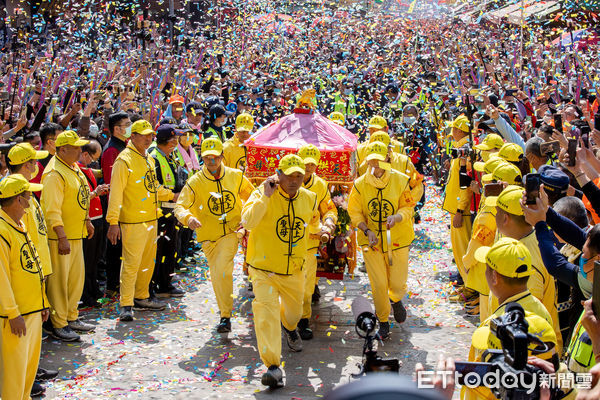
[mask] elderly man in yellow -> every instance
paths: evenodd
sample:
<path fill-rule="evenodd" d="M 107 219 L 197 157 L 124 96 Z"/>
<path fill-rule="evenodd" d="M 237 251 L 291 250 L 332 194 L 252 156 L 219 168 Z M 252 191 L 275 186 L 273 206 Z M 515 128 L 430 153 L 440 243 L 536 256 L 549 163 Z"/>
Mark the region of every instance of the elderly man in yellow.
<path fill-rule="evenodd" d="M 465 156 L 453 158 L 451 162 L 442 209 L 450 213 L 451 215 L 450 237 L 454 259 L 461 279 L 463 283 L 467 280 L 466 271 L 462 259 L 466 252 L 469 241 L 471 237 L 472 227 L 470 216 L 472 193 L 468 186 L 461 185 L 460 178 L 462 168 L 465 171 L 469 170 Z M 450 125 L 452 129 L 452 135 L 453 139 L 452 144 L 453 149 L 461 149 L 469 143 L 469 121 L 466 116 L 462 115 L 456 118 Z M 461 298 L 467 300 L 472 300 L 478 296 L 475 292 L 471 291 L 464 287 L 457 291 L 455 298 Z"/>
<path fill-rule="evenodd" d="M 40 191 L 43 185 L 30 183 L 22 175 L 14 174 L 6 177 L 0 181 L 0 246 L 0 287 L 1 355 L 3 375 L 0 387 L 0 397 L 5 400 L 15 400 L 30 399 L 31 390 L 35 379 L 40 356 L 41 344 L 42 322 L 47 320 L 49 315 L 49 303 L 46 297 L 43 268 L 34 244 L 29 235 L 26 226 L 22 220 L 31 203 L 32 191 Z"/>
<path fill-rule="evenodd" d="M 91 238 L 95 232 L 88 215 L 90 194 L 87 179 L 77 164 L 81 151 L 81 147 L 89 142 L 80 138 L 74 131 L 64 131 L 58 135 L 55 142 L 56 150 L 52 165 L 49 163 L 44 172 L 42 179 L 43 188 L 41 196 L 41 204 L 49 230 L 48 237 L 53 273 L 48 277 L 47 293 L 52 306 L 50 320 L 52 324 L 52 335 L 58 339 L 65 341 L 79 340 L 79 335 L 73 331 L 87 332 L 94 329 L 94 325 L 79 320 L 78 306 L 84 286 L 84 275 L 83 238 Z"/>
<path fill-rule="evenodd" d="M 304 273 L 303 269 L 307 255 L 310 234 L 316 233 L 320 230 L 318 205 L 316 195 L 302 186 L 306 168 L 301 158 L 296 155 L 288 154 L 279 161 L 277 175 L 267 178 L 263 184 L 253 192 L 250 198 L 244 205 L 242 213 L 242 225 L 250 231 L 247 255 L 247 261 L 249 265 L 249 276 L 253 284 L 255 298 L 253 302 L 254 319 L 258 350 L 262 361 L 268 368 L 261 378 L 262 384 L 274 388 L 283 386 L 283 374 L 280 367 L 281 349 L 281 328 L 285 332 L 288 345 L 293 352 L 302 351 L 302 340 L 296 328 L 302 314 L 304 287 Z"/>
<path fill-rule="evenodd" d="M 489 316 L 489 289 L 485 277 L 485 265 L 476 261 L 474 255 L 477 249 L 482 246 L 490 246 L 494 243 L 496 234 L 496 223 L 495 219 L 496 211 L 496 206 L 485 205 L 485 191 L 482 195 L 479 210 L 473 224 L 472 236 L 463 260 L 467 274 L 467 278 L 465 282 L 466 287 L 479 293 L 479 297 L 472 301 L 464 304 L 468 314 L 473 315 L 479 314 L 481 323 Z M 489 168 L 493 168 L 492 172 L 483 175 L 482 182 L 503 182 L 510 185 L 519 185 L 522 181 L 520 170 L 515 166 L 499 158 L 489 158 L 483 167 L 485 173 Z M 476 163 L 475 170 L 480 169 L 480 164 Z"/>
<path fill-rule="evenodd" d="M 49 276 L 52 272 L 52 266 L 48 241 L 46 223 L 42 209 L 35 196 L 31 196 L 30 205 L 27 209 L 23 220 L 32 241 L 37 250 L 42 268 L 45 277 Z M 36 151 L 31 144 L 27 142 L 23 142 L 16 145 L 11 148 L 8 154 L 8 167 L 11 174 L 19 174 L 29 181 L 38 174 L 37 160 L 46 158 L 49 154 L 48 151 Z"/>
<path fill-rule="evenodd" d="M 249 114 L 243 113 L 237 116 L 235 126 L 235 136 L 224 143 L 223 150 L 224 163 L 226 167 L 239 169 L 243 172 L 245 170 L 246 162 L 246 149 L 244 142 L 249 138 L 254 126 L 254 118 Z"/>
<path fill-rule="evenodd" d="M 161 310 L 165 307 L 163 303 L 149 298 L 149 285 L 154 270 L 157 247 L 157 219 L 161 216 L 160 202 L 176 200 L 173 192 L 158 184 L 155 172 L 154 158 L 147 153 L 155 133 L 150 123 L 144 120 L 139 120 L 131 125 L 131 137 L 126 149 L 121 152 L 114 163 L 111 178 L 111 186 L 106 219 L 109 224 L 107 239 L 114 245 L 120 237 L 123 245 L 120 285 L 120 321 L 133 321 L 133 306 L 137 310 Z"/>
<path fill-rule="evenodd" d="M 424 192 L 423 181 L 423 176 L 417 172 L 410 158 L 404 154 L 393 151 L 391 146 L 391 140 L 387 132 L 379 131 L 371 135 L 370 143 L 376 142 L 382 142 L 387 146 L 388 150 L 385 162 L 391 164 L 391 168 L 396 170 L 406 175 L 410 178 L 410 184 L 412 196 L 415 201 L 419 201 L 423 196 Z M 359 175 L 362 176 L 367 171 L 369 162 L 365 160 L 360 165 L 358 169 Z"/>
<path fill-rule="evenodd" d="M 254 189 L 252 185 L 239 169 L 226 167 L 223 163 L 223 143 L 217 138 L 207 138 L 201 144 L 201 154 L 204 164 L 201 170 L 187 181 L 178 199 L 174 212 L 179 222 L 196 231 L 196 240 L 202 243 L 203 250 L 208 262 L 212 283 L 221 317 L 216 330 L 221 333 L 231 332 L 231 324 L 230 320 L 233 306 L 233 276 L 234 258 L 238 249 L 238 237 L 236 231 L 240 228 L 242 205 L 249 197 Z"/>
<path fill-rule="evenodd" d="M 481 323 L 473 335 L 468 361 L 488 361 L 482 359 L 483 353 L 489 349 L 501 349 L 501 343 L 493 334 L 490 329 L 490 322 L 495 318 L 500 317 L 505 314 L 509 303 L 519 303 L 525 312 L 525 319 L 529 325 L 528 332 L 546 344 L 547 349 L 535 343 L 530 343 L 529 348 L 530 356 L 532 350 L 548 350 L 542 354 L 536 354 L 537 357 L 553 362 L 557 371 L 559 366 L 556 350 L 557 343 L 555 334 L 552 328 L 552 319 L 543 304 L 529 292 L 527 282 L 533 271 L 530 253 L 525 245 L 514 239 L 508 238 L 502 238 L 491 247 L 484 246 L 478 249 L 475 255 L 478 261 L 486 265 L 485 275 L 491 292 L 499 299 L 499 306 L 495 308 L 491 316 Z M 461 393 L 461 398 L 466 400 L 483 399 L 497 399 L 489 389 L 484 387 L 470 388 L 463 386 Z"/>
<path fill-rule="evenodd" d="M 383 340 L 390 336 L 389 320 L 390 307 L 398 324 L 406 320 L 406 310 L 401 301 L 407 290 L 408 263 L 409 247 L 414 238 L 413 218 L 415 203 L 411 193 L 409 176 L 390 168 L 389 164 L 385 162 L 388 150 L 384 143 L 374 142 L 368 146 L 366 159 L 369 163 L 369 170 L 355 182 L 348 199 L 348 212 L 354 227 L 359 228 L 358 243 L 362 248 L 367 272 L 371 284 L 377 317 L 380 323 L 379 334 Z"/>
<path fill-rule="evenodd" d="M 303 187 L 309 190 L 317 196 L 317 202 L 322 228 L 320 234 L 310 235 L 309 238 L 308 253 L 304 269 L 305 273 L 305 286 L 302 318 L 298 324 L 299 334 L 303 340 L 309 340 L 313 338 L 313 333 L 309 326 L 309 320 L 312 315 L 312 309 L 311 305 L 313 293 L 316 289 L 317 280 L 316 276 L 317 264 L 317 254 L 321 241 L 322 235 L 331 236 L 335 231 L 337 220 L 337 209 L 332 201 L 328 187 L 327 182 L 321 178 L 317 176 L 315 172 L 318 166 L 321 154 L 318 148 L 310 143 L 301 147 L 298 152 L 298 156 L 303 160 L 305 167 L 305 173 Z"/>
<path fill-rule="evenodd" d="M 554 278 L 548 273 L 541 256 L 534 228 L 526 222 L 521 204 L 521 199 L 525 190 L 521 186 L 509 185 L 501 192 L 499 196 L 486 198 L 486 206 L 496 206 L 496 225 L 499 236 L 516 239 L 528 249 L 532 260 L 532 272 L 527 284 L 530 293 L 542 302 L 551 317 L 551 323 L 557 339 L 557 353 L 562 356 L 562 339 L 559 324 L 556 300 L 556 291 Z M 490 298 L 489 309 L 493 310 L 497 307 L 499 299 L 493 294 Z"/>

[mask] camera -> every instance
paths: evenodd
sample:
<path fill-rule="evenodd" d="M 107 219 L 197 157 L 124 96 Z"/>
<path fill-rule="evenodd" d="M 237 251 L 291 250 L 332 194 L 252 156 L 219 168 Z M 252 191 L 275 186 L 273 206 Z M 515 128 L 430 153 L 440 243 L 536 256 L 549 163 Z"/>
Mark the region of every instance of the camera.
<path fill-rule="evenodd" d="M 457 363 L 456 371 L 461 373 L 463 377 L 469 372 L 478 374 L 483 379 L 483 375 L 494 373 L 502 379 L 507 376 L 512 377 L 515 385 L 497 385 L 489 390 L 499 399 L 506 400 L 536 400 L 540 398 L 539 385 L 531 394 L 531 388 L 534 383 L 541 382 L 544 371 L 527 363 L 529 348 L 529 344 L 537 343 L 536 349 L 531 351 L 533 355 L 544 353 L 550 350 L 549 346 L 537 337 L 528 333 L 529 325 L 525 317 L 525 312 L 520 304 L 514 302 L 506 305 L 506 313 L 490 321 L 490 332 L 501 342 L 501 349 L 489 349 L 484 352 L 482 358 L 486 362 L 474 363 L 465 362 Z M 459 384 L 464 385 L 464 380 L 459 379 Z"/>
<path fill-rule="evenodd" d="M 377 352 L 373 350 L 373 342 L 378 336 L 376 332 L 377 323 L 377 319 L 375 315 L 372 311 L 371 305 L 367 299 L 363 297 L 356 297 L 352 303 L 352 312 L 356 322 L 355 329 L 360 338 L 364 338 L 365 342 L 363 348 L 363 362 L 359 365 L 360 369 L 358 374 L 352 374 L 353 377 L 357 377 L 366 373 L 379 372 L 399 372 L 400 364 L 398 359 L 385 359 L 377 355 Z"/>
<path fill-rule="evenodd" d="M 472 153 L 473 155 L 473 150 L 470 146 L 466 145 L 459 148 L 455 148 L 451 149 L 451 153 L 450 154 L 452 158 L 466 158 L 471 157 Z"/>

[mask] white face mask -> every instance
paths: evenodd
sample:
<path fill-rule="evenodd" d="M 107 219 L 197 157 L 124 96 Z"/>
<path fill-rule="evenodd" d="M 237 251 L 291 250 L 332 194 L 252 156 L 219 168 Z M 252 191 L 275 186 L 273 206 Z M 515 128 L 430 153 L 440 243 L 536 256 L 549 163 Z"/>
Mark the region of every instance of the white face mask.
<path fill-rule="evenodd" d="M 125 130 L 125 132 L 124 137 L 126 138 L 130 138 L 131 134 L 132 134 L 131 129 L 132 129 L 131 126 L 128 126 Z"/>
<path fill-rule="evenodd" d="M 416 122 L 416 118 L 411 116 L 412 117 L 408 117 L 408 116 L 403 118 L 405 124 L 410 125 L 414 124 Z"/>

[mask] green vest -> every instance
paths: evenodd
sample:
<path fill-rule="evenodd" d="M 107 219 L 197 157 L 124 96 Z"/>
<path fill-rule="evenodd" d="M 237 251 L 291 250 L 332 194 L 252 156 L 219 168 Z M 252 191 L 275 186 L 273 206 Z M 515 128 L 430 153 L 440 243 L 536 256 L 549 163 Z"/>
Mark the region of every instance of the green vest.
<path fill-rule="evenodd" d="M 356 105 L 355 98 L 354 94 L 350 95 L 347 100 L 343 100 L 338 92 L 335 97 L 334 104 L 334 111 L 344 114 L 344 116 L 351 115 L 356 115 Z"/>
<path fill-rule="evenodd" d="M 576 372 L 581 372 L 588 371 L 596 364 L 591 340 L 584 327 L 581 321 L 583 316 L 583 311 L 573 332 L 567 351 L 567 358 L 569 370 Z"/>
<path fill-rule="evenodd" d="M 171 167 L 165 156 L 164 156 L 157 148 L 153 149 L 151 154 L 159 163 L 161 171 L 162 181 L 162 185 L 167 188 L 172 190 L 175 188 L 176 180 L 174 172 Z"/>

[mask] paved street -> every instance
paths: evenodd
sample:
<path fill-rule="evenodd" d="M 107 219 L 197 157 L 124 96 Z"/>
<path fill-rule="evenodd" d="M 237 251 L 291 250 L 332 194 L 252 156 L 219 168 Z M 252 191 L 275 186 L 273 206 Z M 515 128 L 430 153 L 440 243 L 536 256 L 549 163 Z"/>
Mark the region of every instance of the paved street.
<path fill-rule="evenodd" d="M 134 399 L 247 398 L 266 399 L 308 399 L 321 397 L 332 388 L 349 381 L 361 359 L 362 342 L 355 333 L 350 303 L 357 296 L 370 296 L 367 275 L 357 271 L 354 277 L 346 276 L 343 281 L 320 280 L 321 302 L 314 306 L 313 324 L 316 339 L 304 343 L 304 352 L 290 353 L 286 344 L 282 345 L 286 387 L 275 391 L 266 390 L 259 382 L 264 369 L 258 356 L 252 317 L 251 299 L 247 297 L 239 254 L 235 274 L 235 316 L 232 320 L 233 332 L 225 339 L 213 329 L 219 318 L 205 259 L 201 254 L 181 277 L 179 285 L 189 293 L 181 300 L 170 300 L 167 310 L 158 313 L 137 312 L 134 323 L 119 323 L 116 304 L 110 303 L 99 309 L 82 313 L 85 320 L 97 324 L 95 333 L 82 336 L 82 342 L 65 344 L 49 339 L 44 344 L 41 366 L 60 370 L 59 379 L 48 385 L 47 399 L 102 399 L 107 398 Z M 431 368 L 439 352 L 466 360 L 473 324 L 479 320 L 467 316 L 458 305 L 449 303 L 446 299 L 451 289 L 446 277 L 452 259 L 447 225 L 449 218 L 440 208 L 439 193 L 428 190 L 428 202 L 421 214 L 423 221 L 417 228 L 417 238 L 411 250 L 407 306 L 410 316 L 402 326 L 392 324 L 392 336 L 379 351 L 383 357 L 397 357 L 402 361 L 401 374 L 412 374 L 416 362 L 427 363 Z"/>

